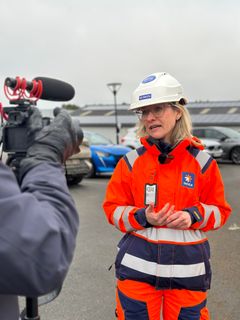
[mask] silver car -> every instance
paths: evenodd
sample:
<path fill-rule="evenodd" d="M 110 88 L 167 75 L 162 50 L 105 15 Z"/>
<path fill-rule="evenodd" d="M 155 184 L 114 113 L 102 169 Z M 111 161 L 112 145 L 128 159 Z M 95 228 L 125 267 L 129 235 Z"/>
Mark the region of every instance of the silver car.
<path fill-rule="evenodd" d="M 202 138 L 201 137 L 201 142 L 202 142 L 205 148 L 204 151 L 211 155 L 213 158 L 217 159 L 222 158 L 223 152 L 223 150 L 219 142 L 210 139 Z"/>
<path fill-rule="evenodd" d="M 80 146 L 80 152 L 71 156 L 71 157 L 67 159 L 64 166 L 65 168 L 65 173 L 68 185 L 75 185 L 81 182 L 83 178 L 87 176 L 91 171 L 93 166 L 91 160 L 91 151 L 88 143 L 85 138 Z"/>
<path fill-rule="evenodd" d="M 199 138 L 201 139 L 204 138 L 211 139 L 216 141 L 220 143 L 223 150 L 222 159 L 230 160 L 234 163 L 236 164 L 240 164 L 240 132 L 237 131 L 233 129 L 227 127 L 213 126 L 209 126 L 207 127 L 195 127 L 193 130 L 193 134 Z"/>

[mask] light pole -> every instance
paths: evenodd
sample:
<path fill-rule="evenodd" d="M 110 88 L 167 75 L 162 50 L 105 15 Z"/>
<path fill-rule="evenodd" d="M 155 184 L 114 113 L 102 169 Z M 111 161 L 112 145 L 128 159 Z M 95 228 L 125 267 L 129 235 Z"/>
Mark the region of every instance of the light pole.
<path fill-rule="evenodd" d="M 117 93 L 121 86 L 121 83 L 108 83 L 107 85 L 113 94 L 114 96 L 114 101 L 115 117 L 115 122 L 116 138 L 116 143 L 119 144 L 119 131 L 118 122 L 117 105 L 117 101 L 116 97 Z"/>

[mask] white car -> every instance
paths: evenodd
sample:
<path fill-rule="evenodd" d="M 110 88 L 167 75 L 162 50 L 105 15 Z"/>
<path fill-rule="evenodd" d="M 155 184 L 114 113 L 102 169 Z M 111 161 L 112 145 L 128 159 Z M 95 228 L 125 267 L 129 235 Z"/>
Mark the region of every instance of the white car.
<path fill-rule="evenodd" d="M 204 139 L 206 138 L 202 139 L 201 140 L 205 147 L 204 151 L 211 155 L 214 158 L 221 158 L 223 151 L 219 142 L 209 139 Z M 121 144 L 122 144 L 129 147 L 133 149 L 137 148 L 140 146 L 141 146 L 139 138 L 136 137 L 136 134 L 137 128 L 135 127 L 128 129 L 126 135 L 123 136 L 120 140 Z"/>
<path fill-rule="evenodd" d="M 135 149 L 141 146 L 141 144 L 139 140 L 136 136 L 136 133 L 137 129 L 138 128 L 135 127 L 127 129 L 127 134 L 120 138 L 120 143 L 124 145 L 133 149 Z"/>
<path fill-rule="evenodd" d="M 201 139 L 202 143 L 203 143 L 205 148 L 204 151 L 205 151 L 212 156 L 212 157 L 217 159 L 222 157 L 223 151 L 223 150 L 219 142 L 210 139 L 202 138 Z"/>

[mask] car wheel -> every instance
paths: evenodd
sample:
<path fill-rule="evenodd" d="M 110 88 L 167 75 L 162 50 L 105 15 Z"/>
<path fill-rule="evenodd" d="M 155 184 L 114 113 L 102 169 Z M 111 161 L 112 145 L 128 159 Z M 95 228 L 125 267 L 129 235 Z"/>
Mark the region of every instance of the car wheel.
<path fill-rule="evenodd" d="M 232 162 L 236 164 L 240 164 L 240 146 L 237 146 L 236 148 L 235 146 L 231 152 L 231 158 Z"/>
<path fill-rule="evenodd" d="M 67 181 L 68 185 L 75 185 L 81 182 L 83 178 L 83 176 L 79 175 L 80 176 L 75 176 L 67 177 Z"/>
<path fill-rule="evenodd" d="M 88 178 L 94 178 L 96 175 L 96 171 L 94 165 L 92 165 L 92 167 L 88 174 L 84 177 Z"/>

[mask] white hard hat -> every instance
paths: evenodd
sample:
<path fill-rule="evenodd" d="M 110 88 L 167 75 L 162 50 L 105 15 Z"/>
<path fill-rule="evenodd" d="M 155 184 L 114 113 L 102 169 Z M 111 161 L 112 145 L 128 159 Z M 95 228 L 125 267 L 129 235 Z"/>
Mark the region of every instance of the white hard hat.
<path fill-rule="evenodd" d="M 183 95 L 183 90 L 181 84 L 173 77 L 169 74 L 165 72 L 160 72 L 158 73 L 154 73 L 150 75 L 143 80 L 132 94 L 132 100 L 130 105 L 129 110 L 133 110 L 147 106 L 159 103 L 172 102 L 179 102 L 184 105 L 187 103 L 187 99 Z"/>

